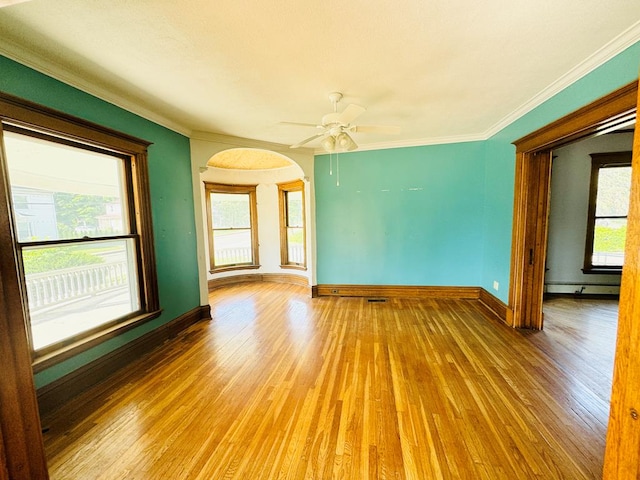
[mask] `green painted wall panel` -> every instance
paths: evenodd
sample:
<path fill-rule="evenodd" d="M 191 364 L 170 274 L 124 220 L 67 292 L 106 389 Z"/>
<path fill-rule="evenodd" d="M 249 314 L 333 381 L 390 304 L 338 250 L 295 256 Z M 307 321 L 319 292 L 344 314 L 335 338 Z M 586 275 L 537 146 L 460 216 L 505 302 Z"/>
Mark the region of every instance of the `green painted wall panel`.
<path fill-rule="evenodd" d="M 329 175 L 330 159 L 328 155 L 316 157 L 315 168 L 318 284 L 443 285 L 476 285 L 480 282 L 482 249 L 482 229 L 484 182 L 483 146 L 480 142 L 460 144 L 357 152 L 339 155 L 340 186 L 336 186 L 337 170 L 334 157 L 334 176 Z"/>
<path fill-rule="evenodd" d="M 198 306 L 200 302 L 199 294 L 192 184 L 191 177 L 189 139 L 186 137 L 35 71 L 0 55 L 0 90 L 152 142 L 149 151 L 149 172 L 160 301 L 163 312 L 159 318 L 53 367 L 37 374 L 35 379 L 37 387 L 43 386 L 85 364 L 106 354 L 149 331 Z"/>

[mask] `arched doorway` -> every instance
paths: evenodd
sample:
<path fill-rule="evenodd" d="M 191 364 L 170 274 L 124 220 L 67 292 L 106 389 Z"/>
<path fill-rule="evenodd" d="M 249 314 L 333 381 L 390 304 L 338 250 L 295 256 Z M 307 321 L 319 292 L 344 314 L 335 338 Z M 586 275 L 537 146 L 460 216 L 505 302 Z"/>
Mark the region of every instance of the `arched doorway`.
<path fill-rule="evenodd" d="M 241 278 L 298 283 L 308 287 L 310 294 L 316 282 L 315 269 L 315 200 L 313 184 L 314 172 L 314 151 L 309 149 L 290 150 L 288 146 L 203 132 L 198 132 L 191 139 L 191 156 L 197 243 L 198 247 L 198 263 L 201 304 L 207 305 L 211 280 L 232 282 Z M 205 182 L 230 185 L 239 184 L 256 185 L 258 227 L 259 235 L 259 268 L 212 273 L 209 234 L 207 227 L 207 197 Z M 288 186 L 293 180 L 303 184 L 305 208 L 305 268 L 288 267 L 282 268 L 280 252 L 282 248 L 279 236 L 279 186 Z"/>

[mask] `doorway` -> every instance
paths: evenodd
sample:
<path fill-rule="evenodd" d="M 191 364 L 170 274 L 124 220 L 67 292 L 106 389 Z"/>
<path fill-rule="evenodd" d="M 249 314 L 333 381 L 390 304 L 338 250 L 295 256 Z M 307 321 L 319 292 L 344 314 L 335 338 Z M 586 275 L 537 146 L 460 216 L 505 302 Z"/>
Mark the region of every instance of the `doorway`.
<path fill-rule="evenodd" d="M 565 296 L 586 297 L 619 295 L 626 226 L 626 218 L 620 218 L 628 211 L 631 153 L 633 142 L 633 128 L 625 128 L 607 134 L 590 137 L 553 150 L 550 190 L 547 250 L 544 282 L 545 304 L 550 297 Z M 617 163 L 623 160 L 628 163 Z"/>
<path fill-rule="evenodd" d="M 543 311 L 542 307 L 548 232 L 549 198 L 552 150 L 584 138 L 604 134 L 635 122 L 638 88 L 636 81 L 596 101 L 591 104 L 516 141 L 516 159 L 514 213 L 511 266 L 511 279 L 509 299 L 509 311 L 512 325 L 517 328 L 543 329 Z"/>

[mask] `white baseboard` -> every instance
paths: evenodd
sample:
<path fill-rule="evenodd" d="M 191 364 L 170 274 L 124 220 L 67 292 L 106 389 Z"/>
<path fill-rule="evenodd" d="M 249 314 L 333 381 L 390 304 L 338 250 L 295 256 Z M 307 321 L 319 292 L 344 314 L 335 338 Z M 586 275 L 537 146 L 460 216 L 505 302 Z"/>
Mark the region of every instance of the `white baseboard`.
<path fill-rule="evenodd" d="M 545 293 L 558 294 L 572 294 L 595 295 L 616 295 L 620 293 L 620 287 L 615 285 L 605 285 L 571 284 L 545 284 Z"/>

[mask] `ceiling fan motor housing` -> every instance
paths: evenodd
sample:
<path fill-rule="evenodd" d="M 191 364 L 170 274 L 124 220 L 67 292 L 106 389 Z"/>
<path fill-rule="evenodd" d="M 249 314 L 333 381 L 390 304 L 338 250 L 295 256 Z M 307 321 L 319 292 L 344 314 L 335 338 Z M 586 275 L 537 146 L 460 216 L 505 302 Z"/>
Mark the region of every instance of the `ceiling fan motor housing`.
<path fill-rule="evenodd" d="M 335 113 L 330 113 L 323 116 L 322 121 L 322 125 L 326 127 L 334 125 L 342 125 L 340 124 L 339 119 L 341 115 L 340 113 L 334 112 Z"/>

